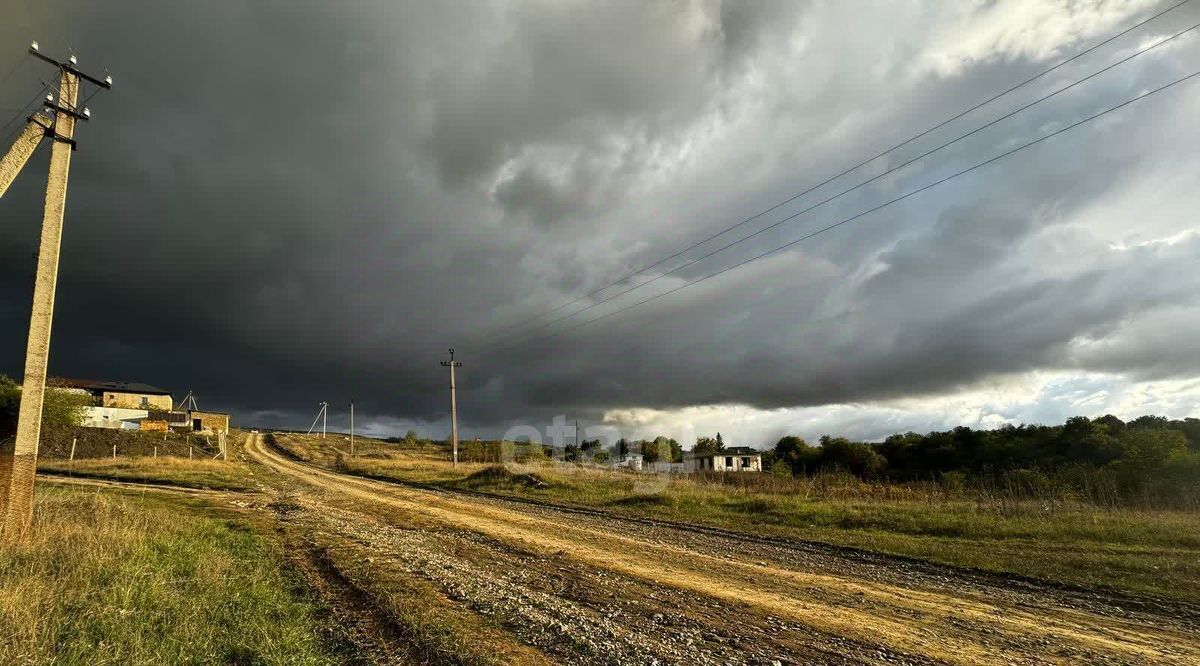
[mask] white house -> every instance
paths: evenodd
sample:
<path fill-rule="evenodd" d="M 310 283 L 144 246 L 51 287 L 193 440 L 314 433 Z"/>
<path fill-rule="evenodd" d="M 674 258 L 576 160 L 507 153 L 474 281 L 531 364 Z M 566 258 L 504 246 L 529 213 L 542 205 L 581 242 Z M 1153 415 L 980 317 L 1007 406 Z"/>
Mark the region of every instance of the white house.
<path fill-rule="evenodd" d="M 749 447 L 729 447 L 721 451 L 711 453 L 693 454 L 691 471 L 696 472 L 762 472 L 761 452 Z"/>
<path fill-rule="evenodd" d="M 627 468 L 636 471 L 641 471 L 643 468 L 643 454 L 630 452 L 624 455 L 623 459 L 613 464 L 613 468 Z"/>

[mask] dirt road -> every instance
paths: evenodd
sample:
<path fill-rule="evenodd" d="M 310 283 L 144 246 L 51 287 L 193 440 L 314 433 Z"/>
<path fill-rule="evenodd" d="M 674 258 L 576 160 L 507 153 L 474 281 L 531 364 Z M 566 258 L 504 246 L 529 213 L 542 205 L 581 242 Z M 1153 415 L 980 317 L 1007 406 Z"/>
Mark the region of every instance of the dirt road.
<path fill-rule="evenodd" d="M 289 459 L 253 434 L 246 446 L 251 459 L 264 465 L 264 488 L 286 498 L 292 518 L 327 549 L 354 551 L 363 568 L 418 577 L 459 605 L 513 635 L 532 650 L 512 660 L 529 662 L 722 664 L 731 663 L 1150 663 L 1200 664 L 1200 613 L 1195 608 L 1044 585 L 883 558 L 862 558 L 809 546 L 764 542 L 491 499 L 420 490 L 331 472 Z"/>

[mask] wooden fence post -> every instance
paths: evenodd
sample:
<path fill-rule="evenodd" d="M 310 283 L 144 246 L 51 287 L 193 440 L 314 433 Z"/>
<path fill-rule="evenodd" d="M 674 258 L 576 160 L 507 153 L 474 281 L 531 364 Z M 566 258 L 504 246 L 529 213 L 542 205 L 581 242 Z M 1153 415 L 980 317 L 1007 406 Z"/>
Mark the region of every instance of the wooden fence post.
<path fill-rule="evenodd" d="M 73 438 L 69 456 L 69 460 L 72 461 L 74 460 L 76 449 L 77 438 Z"/>

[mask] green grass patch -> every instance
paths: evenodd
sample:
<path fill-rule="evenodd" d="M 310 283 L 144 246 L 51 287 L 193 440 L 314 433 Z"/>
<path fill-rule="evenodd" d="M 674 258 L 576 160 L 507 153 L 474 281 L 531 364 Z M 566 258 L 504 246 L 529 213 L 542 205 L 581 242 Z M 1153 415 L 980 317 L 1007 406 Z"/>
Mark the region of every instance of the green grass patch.
<path fill-rule="evenodd" d="M 316 607 L 296 581 L 276 565 L 282 559 L 276 543 L 265 539 L 232 516 L 224 519 L 183 499 L 39 486 L 34 524 L 29 539 L 0 552 L 0 663 L 115 664 L 215 663 L 230 664 L 331 664 L 339 661 L 322 643 Z"/>

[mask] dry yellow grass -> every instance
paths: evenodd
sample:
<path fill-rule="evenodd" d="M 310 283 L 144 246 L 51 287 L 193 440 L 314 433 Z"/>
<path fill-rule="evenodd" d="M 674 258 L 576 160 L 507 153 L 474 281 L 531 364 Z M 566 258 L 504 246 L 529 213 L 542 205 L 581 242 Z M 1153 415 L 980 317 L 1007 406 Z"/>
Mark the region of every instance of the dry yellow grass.
<path fill-rule="evenodd" d="M 226 518 L 211 517 L 183 499 L 41 486 L 38 491 L 35 521 L 27 541 L 0 549 L 0 664 L 100 664 L 255 663 L 322 664 L 337 661 L 323 651 L 313 606 L 278 567 L 273 545 Z"/>
<path fill-rule="evenodd" d="M 37 467 L 41 471 L 84 477 L 110 479 L 124 481 L 161 483 L 190 487 L 223 490 L 250 490 L 256 486 L 247 464 L 231 460 L 192 459 L 170 456 L 139 456 L 135 457 L 101 458 L 70 461 L 65 459 L 40 459 Z"/>

